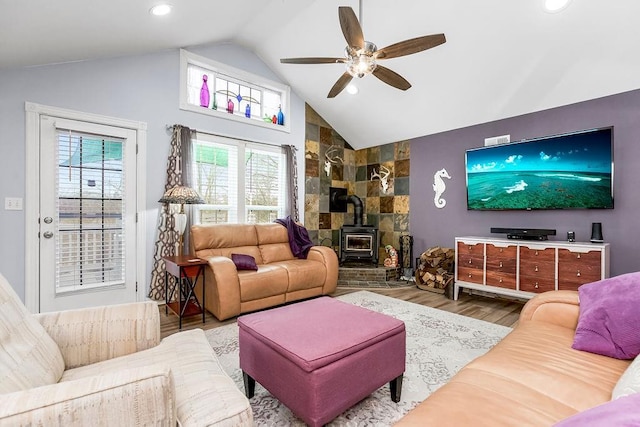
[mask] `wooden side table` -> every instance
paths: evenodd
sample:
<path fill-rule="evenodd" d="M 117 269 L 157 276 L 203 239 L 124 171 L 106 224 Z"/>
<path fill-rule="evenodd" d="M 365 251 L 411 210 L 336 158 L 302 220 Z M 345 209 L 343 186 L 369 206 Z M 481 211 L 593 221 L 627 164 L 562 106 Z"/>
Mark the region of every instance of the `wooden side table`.
<path fill-rule="evenodd" d="M 205 268 L 208 262 L 193 256 L 185 255 L 180 256 L 167 256 L 163 257 L 165 264 L 165 312 L 167 315 L 169 308 L 179 316 L 179 329 L 182 329 L 182 318 L 186 316 L 196 315 L 202 313 L 202 320 L 205 324 L 205 311 L 204 307 L 205 291 L 204 280 L 205 282 Z M 203 285 L 202 292 L 202 302 L 199 301 L 194 291 L 195 285 L 201 277 Z M 170 289 L 169 284 L 169 273 L 175 278 L 174 284 Z M 176 292 L 178 293 L 177 298 L 177 302 L 172 300 Z"/>

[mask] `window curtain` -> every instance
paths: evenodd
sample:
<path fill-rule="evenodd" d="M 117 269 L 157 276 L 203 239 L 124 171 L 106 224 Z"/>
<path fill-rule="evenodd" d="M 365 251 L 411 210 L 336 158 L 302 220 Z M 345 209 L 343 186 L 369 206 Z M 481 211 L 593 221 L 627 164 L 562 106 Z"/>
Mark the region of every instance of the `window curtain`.
<path fill-rule="evenodd" d="M 287 169 L 286 181 L 287 189 L 286 193 L 287 197 L 286 206 L 286 215 L 290 215 L 295 222 L 299 222 L 298 193 L 298 186 L 297 163 L 296 154 L 297 150 L 295 146 L 291 145 L 284 145 L 283 148 L 286 157 Z"/>
<path fill-rule="evenodd" d="M 179 240 L 179 236 L 175 229 L 173 212 L 170 204 L 162 204 L 158 217 L 158 221 L 154 251 L 153 266 L 148 297 L 155 300 L 165 300 L 165 265 L 161 257 L 176 255 L 176 244 Z M 164 188 L 164 192 L 178 185 L 190 186 L 192 177 L 190 162 L 192 158 L 191 136 L 192 132 L 188 127 L 174 124 L 171 140 L 166 172 L 167 176 Z M 188 235 L 189 223 L 184 236 Z"/>

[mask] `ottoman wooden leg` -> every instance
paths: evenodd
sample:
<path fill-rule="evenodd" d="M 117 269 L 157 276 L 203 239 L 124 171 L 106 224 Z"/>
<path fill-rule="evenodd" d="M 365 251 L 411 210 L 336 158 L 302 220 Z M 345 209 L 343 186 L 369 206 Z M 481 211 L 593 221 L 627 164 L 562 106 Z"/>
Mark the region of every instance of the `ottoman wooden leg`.
<path fill-rule="evenodd" d="M 244 384 L 245 394 L 247 398 L 251 398 L 254 396 L 255 390 L 255 380 L 245 372 L 243 370 L 243 380 Z"/>
<path fill-rule="evenodd" d="M 401 399 L 402 384 L 403 378 L 403 374 L 400 375 L 390 382 L 390 388 L 392 401 L 398 403 Z"/>

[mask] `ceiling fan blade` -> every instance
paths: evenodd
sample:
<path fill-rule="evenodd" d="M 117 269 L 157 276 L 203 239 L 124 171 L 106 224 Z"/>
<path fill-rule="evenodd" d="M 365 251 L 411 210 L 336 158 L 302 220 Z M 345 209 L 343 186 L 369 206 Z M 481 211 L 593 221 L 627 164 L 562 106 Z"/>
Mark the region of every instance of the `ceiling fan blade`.
<path fill-rule="evenodd" d="M 341 92 L 349 83 L 352 79 L 353 77 L 347 72 L 345 72 L 336 82 L 332 88 L 331 89 L 327 97 L 329 98 L 333 98 Z"/>
<path fill-rule="evenodd" d="M 392 86 L 402 90 L 406 90 L 410 88 L 411 84 L 405 79 L 401 76 L 395 72 L 383 66 L 377 65 L 372 74 L 382 81 Z"/>
<path fill-rule="evenodd" d="M 308 57 L 304 58 L 284 58 L 280 59 L 280 63 L 299 64 L 314 64 L 335 63 L 342 63 L 346 62 L 346 58 L 339 58 L 317 57 Z"/>
<path fill-rule="evenodd" d="M 445 34 L 435 34 L 414 38 L 393 44 L 378 50 L 375 55 L 377 59 L 388 59 L 408 55 L 432 48 L 446 42 Z"/>
<path fill-rule="evenodd" d="M 339 6 L 339 19 L 341 28 L 348 45 L 349 46 L 357 48 L 363 48 L 365 42 L 361 26 L 352 8 L 345 6 Z"/>

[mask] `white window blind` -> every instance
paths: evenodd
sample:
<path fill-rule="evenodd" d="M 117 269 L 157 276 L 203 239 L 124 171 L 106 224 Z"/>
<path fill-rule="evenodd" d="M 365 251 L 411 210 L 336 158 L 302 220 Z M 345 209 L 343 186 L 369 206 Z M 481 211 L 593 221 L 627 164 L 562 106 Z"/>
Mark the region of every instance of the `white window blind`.
<path fill-rule="evenodd" d="M 198 133 L 198 138 L 193 140 L 194 148 L 194 174 L 196 188 L 207 204 L 193 206 L 195 223 L 259 223 L 270 222 L 285 215 L 285 182 L 286 160 L 281 148 Z"/>
<path fill-rule="evenodd" d="M 56 187 L 57 191 L 56 292 L 64 292 L 100 286 L 123 284 L 125 272 L 124 233 L 123 215 L 125 208 L 123 195 L 125 180 L 123 164 L 124 139 L 87 134 L 58 129 L 57 134 L 57 147 L 58 169 Z"/>

